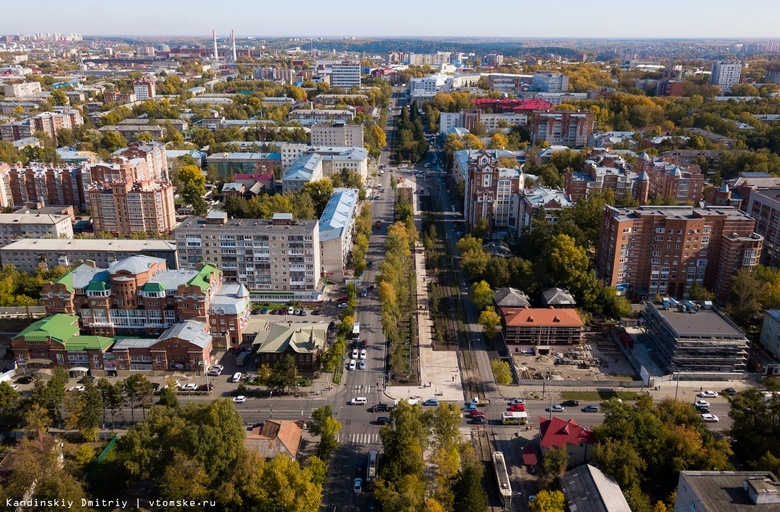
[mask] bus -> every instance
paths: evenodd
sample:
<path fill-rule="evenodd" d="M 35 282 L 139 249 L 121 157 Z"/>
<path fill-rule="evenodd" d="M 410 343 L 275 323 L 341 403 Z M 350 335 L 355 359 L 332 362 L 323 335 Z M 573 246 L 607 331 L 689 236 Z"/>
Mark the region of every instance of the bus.
<path fill-rule="evenodd" d="M 368 454 L 367 478 L 367 482 L 373 482 L 377 476 L 378 454 L 378 450 L 370 450 Z"/>
<path fill-rule="evenodd" d="M 353 325 L 352 336 L 353 336 L 353 340 L 358 340 L 360 336 L 360 323 L 356 321 Z"/>
<path fill-rule="evenodd" d="M 528 420 L 527 412 L 511 411 L 506 411 L 502 413 L 502 423 L 506 425 L 514 424 L 517 425 L 523 425 L 527 424 Z"/>
<path fill-rule="evenodd" d="M 499 491 L 503 504 L 507 505 L 511 503 L 512 493 L 511 484 L 508 477 L 507 469 L 503 453 L 496 451 L 498 452 L 493 452 L 492 457 L 496 479 L 498 484 Z"/>

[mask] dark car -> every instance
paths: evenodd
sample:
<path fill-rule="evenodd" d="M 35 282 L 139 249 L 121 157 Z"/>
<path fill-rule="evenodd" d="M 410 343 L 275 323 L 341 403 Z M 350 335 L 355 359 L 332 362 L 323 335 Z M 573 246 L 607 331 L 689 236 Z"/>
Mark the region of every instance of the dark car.
<path fill-rule="evenodd" d="M 32 382 L 33 381 L 33 377 L 32 375 L 28 375 L 20 378 L 16 380 L 16 383 L 23 384 L 28 384 Z"/>
<path fill-rule="evenodd" d="M 384 425 L 393 424 L 393 419 L 389 417 L 378 417 L 376 421 L 380 425 Z"/>
<path fill-rule="evenodd" d="M 268 313 L 269 308 L 265 307 L 260 310 L 261 315 L 262 314 L 264 314 Z"/>
<path fill-rule="evenodd" d="M 363 461 L 360 461 L 356 463 L 355 474 L 357 476 L 362 476 L 364 471 L 364 463 Z"/>
<path fill-rule="evenodd" d="M 79 378 L 78 383 L 82 384 L 86 384 L 88 382 L 93 384 L 97 381 L 96 380 L 95 378 L 89 375 L 84 375 L 80 380 Z"/>
<path fill-rule="evenodd" d="M 360 342 L 360 347 L 362 348 L 366 348 L 368 343 L 365 339 Z"/>
<path fill-rule="evenodd" d="M 336 327 L 336 323 L 333 321 L 331 321 L 328 326 L 328 330 L 334 330 Z"/>
<path fill-rule="evenodd" d="M 581 410 L 584 412 L 599 412 L 599 410 L 600 410 L 598 405 L 588 405 Z"/>
<path fill-rule="evenodd" d="M 473 418 L 472 419 L 472 423 L 477 424 L 483 424 L 487 423 L 487 419 L 486 419 L 485 415 L 481 415 Z"/>
<path fill-rule="evenodd" d="M 710 413 L 710 409 L 707 407 L 701 406 L 697 406 L 697 411 L 701 414 L 708 414 Z"/>
<path fill-rule="evenodd" d="M 154 382 L 156 383 L 152 383 L 152 386 L 153 392 L 157 392 L 162 384 L 158 383 Z"/>
<path fill-rule="evenodd" d="M 579 405 L 578 401 L 576 400 L 567 400 L 560 403 L 565 407 L 575 407 Z"/>
<path fill-rule="evenodd" d="M 378 403 L 373 407 L 373 411 L 376 412 L 387 412 L 389 411 L 389 407 L 387 404 L 383 403 Z"/>
<path fill-rule="evenodd" d="M 376 507 L 376 502 L 373 498 L 368 500 L 366 507 L 366 512 L 376 512 L 377 508 Z"/>
<path fill-rule="evenodd" d="M 737 393 L 736 389 L 730 387 L 730 388 L 723 389 L 721 393 L 725 395 L 732 396 L 736 395 Z"/>

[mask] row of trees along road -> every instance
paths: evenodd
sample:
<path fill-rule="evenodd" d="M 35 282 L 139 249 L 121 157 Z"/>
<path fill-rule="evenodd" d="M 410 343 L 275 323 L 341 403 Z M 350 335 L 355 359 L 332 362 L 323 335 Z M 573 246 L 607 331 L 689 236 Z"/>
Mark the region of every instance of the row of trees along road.
<path fill-rule="evenodd" d="M 377 498 L 385 512 L 483 512 L 487 510 L 488 499 L 482 484 L 484 464 L 475 457 L 471 444 L 461 442 L 459 428 L 462 413 L 456 404 L 444 403 L 432 411 L 424 411 L 420 404 L 410 405 L 403 399 L 390 414 L 396 425 L 383 427 L 380 434 L 384 448 L 384 453 L 375 492 Z"/>

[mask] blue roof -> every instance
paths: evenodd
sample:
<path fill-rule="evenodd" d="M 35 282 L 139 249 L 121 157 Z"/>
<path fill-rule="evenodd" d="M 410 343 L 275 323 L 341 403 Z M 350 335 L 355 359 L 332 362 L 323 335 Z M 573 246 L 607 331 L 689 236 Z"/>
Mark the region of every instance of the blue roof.
<path fill-rule="evenodd" d="M 359 193 L 358 189 L 336 188 L 333 193 L 324 210 L 319 222 L 320 238 L 321 242 L 341 237 L 344 230 L 349 228 L 350 222 L 353 217 L 359 198 Z"/>
<path fill-rule="evenodd" d="M 310 181 L 312 177 L 315 168 L 321 164 L 322 157 L 319 154 L 313 153 L 311 154 L 306 154 L 294 162 L 289 170 L 285 174 L 283 180 L 302 181 Z"/>

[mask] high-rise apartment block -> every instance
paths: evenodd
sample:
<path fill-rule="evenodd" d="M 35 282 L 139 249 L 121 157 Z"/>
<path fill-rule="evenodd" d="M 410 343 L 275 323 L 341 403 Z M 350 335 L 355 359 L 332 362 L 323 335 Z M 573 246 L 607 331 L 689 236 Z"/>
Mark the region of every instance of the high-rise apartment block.
<path fill-rule="evenodd" d="M 603 213 L 596 268 L 599 275 L 606 284 L 616 287 L 633 299 L 645 299 L 660 295 L 684 298 L 694 284 L 702 285 L 714 292 L 723 300 L 727 298 L 731 279 L 738 269 L 757 266 L 761 255 L 764 238 L 755 232 L 756 221 L 744 212 L 732 207 L 645 206 L 638 208 L 618 208 L 607 206 Z"/>
<path fill-rule="evenodd" d="M 589 111 L 573 111 L 546 110 L 542 111 L 534 111 L 532 117 L 532 126 L 531 133 L 534 146 L 544 141 L 551 145 L 563 145 L 574 148 L 581 148 L 585 146 L 594 126 L 594 114 Z"/>
<path fill-rule="evenodd" d="M 249 219 L 229 219 L 225 212 L 213 211 L 205 217 L 190 217 L 176 228 L 175 237 L 178 248 L 179 267 L 183 269 L 194 268 L 201 262 L 212 264 L 223 270 L 225 281 L 243 283 L 250 291 L 254 301 L 317 300 L 320 296 L 319 284 L 321 273 L 319 231 L 318 220 L 295 220 L 291 214 L 275 214 L 273 220 Z"/>
<path fill-rule="evenodd" d="M 533 87 L 536 91 L 543 92 L 567 92 L 569 84 L 569 77 L 565 74 L 549 71 L 539 71 L 534 73 L 533 78 Z"/>
<path fill-rule="evenodd" d="M 364 143 L 364 137 L 363 126 L 359 124 L 335 123 L 330 124 L 316 124 L 311 127 L 311 144 L 314 146 L 330 146 L 353 147 L 363 147 Z"/>
<path fill-rule="evenodd" d="M 56 112 L 44 112 L 30 118 L 20 121 L 13 121 L 0 126 L 0 139 L 4 141 L 11 142 L 34 136 L 35 132 L 42 132 L 49 136 L 52 140 L 56 141 L 57 134 L 61 128 L 72 130 L 83 124 L 83 119 L 79 110 L 73 109 L 63 109 Z"/>
<path fill-rule="evenodd" d="M 718 62 L 713 65 L 709 84 L 719 86 L 723 92 L 729 92 L 732 86 L 737 85 L 740 81 L 742 65 L 740 63 L 722 62 Z"/>
<path fill-rule="evenodd" d="M 469 154 L 468 175 L 465 186 L 464 204 L 467 229 L 471 231 L 480 219 L 487 219 L 489 235 L 504 234 L 513 237 L 518 235 L 520 231 L 520 194 L 524 187 L 525 176 L 521 168 L 503 168 L 499 166 L 499 159 L 485 151 Z"/>
<path fill-rule="evenodd" d="M 175 227 L 175 210 L 173 185 L 168 181 L 138 181 L 118 180 L 109 182 L 95 182 L 89 185 L 87 192 L 95 232 L 106 231 L 126 238 L 134 233 L 170 233 Z"/>
<path fill-rule="evenodd" d="M 361 84 L 361 70 L 360 63 L 344 61 L 340 63 L 335 63 L 331 65 L 331 87 L 339 87 L 348 90 L 354 87 L 359 87 Z"/>
<path fill-rule="evenodd" d="M 0 176 L 4 183 L 3 188 L 7 187 L 10 191 L 11 206 L 20 207 L 29 205 L 62 206 L 70 205 L 80 211 L 84 211 L 87 205 L 86 188 L 90 181 L 88 170 L 82 166 L 68 166 L 54 167 L 36 163 L 31 163 L 26 166 L 15 165 L 9 169 L 7 173 Z"/>
<path fill-rule="evenodd" d="M 133 81 L 133 91 L 138 101 L 141 101 L 155 98 L 156 94 L 155 81 L 153 77 L 146 77 L 144 78 Z"/>
<path fill-rule="evenodd" d="M 8 84 L 4 86 L 4 94 L 8 97 L 25 97 L 37 95 L 41 93 L 41 87 L 39 82 L 22 82 L 18 83 Z"/>

